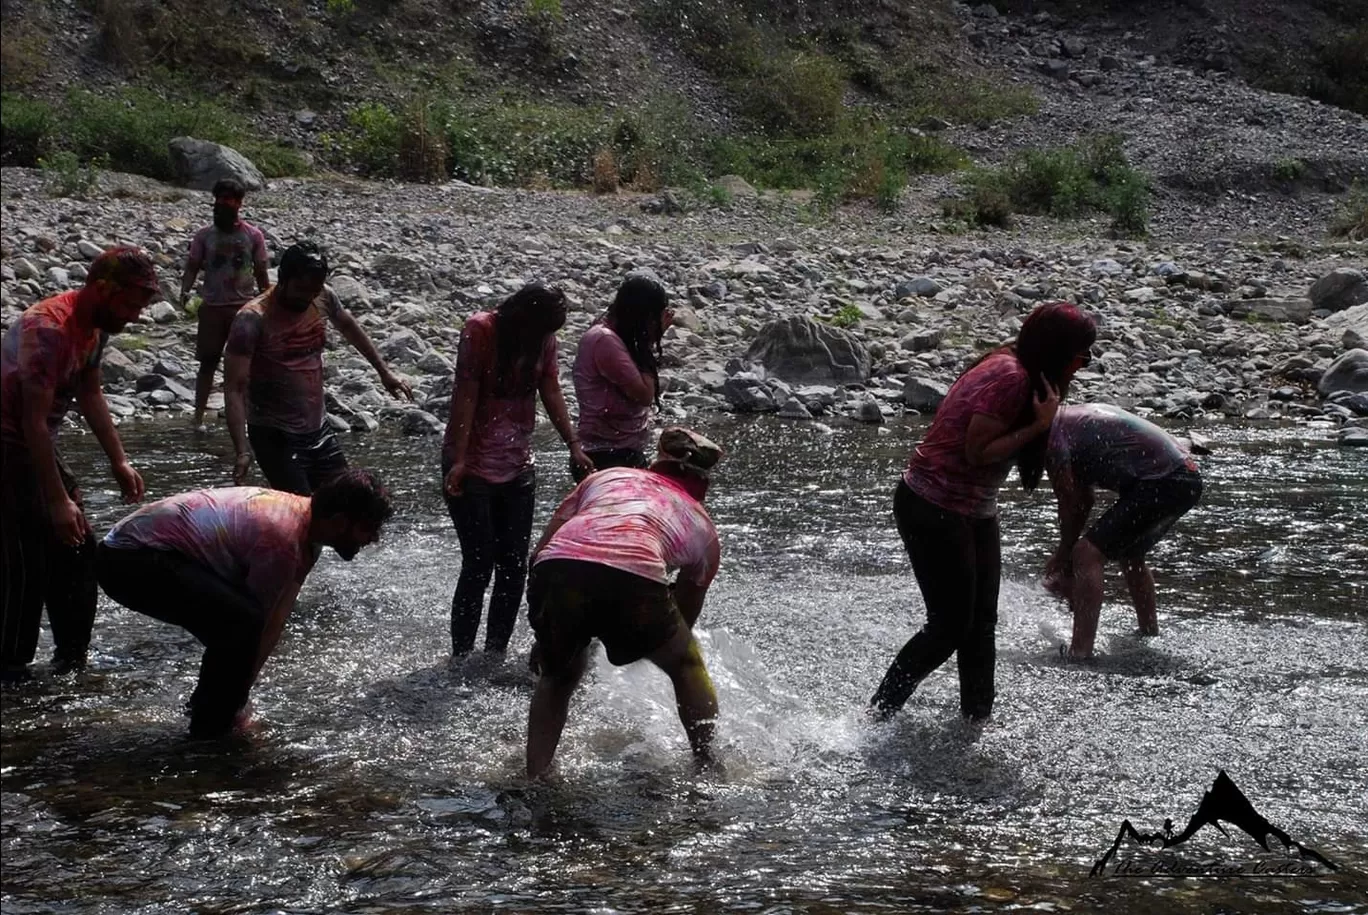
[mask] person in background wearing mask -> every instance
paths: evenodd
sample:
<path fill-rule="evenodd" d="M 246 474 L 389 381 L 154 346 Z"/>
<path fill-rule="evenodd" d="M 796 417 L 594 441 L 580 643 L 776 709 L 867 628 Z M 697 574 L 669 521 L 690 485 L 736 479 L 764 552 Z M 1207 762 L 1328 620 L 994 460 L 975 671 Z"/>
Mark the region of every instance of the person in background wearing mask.
<path fill-rule="evenodd" d="M 0 675 L 6 683 L 31 679 L 29 668 L 37 649 L 42 612 L 46 604 L 55 646 L 53 666 L 60 673 L 85 666 L 97 602 L 94 567 L 94 541 L 77 484 L 55 447 L 55 437 L 73 400 L 105 453 L 125 502 L 140 502 L 144 493 L 143 479 L 129 463 L 102 392 L 100 361 L 109 335 L 119 332 L 161 293 L 155 268 L 147 254 L 131 246 L 106 249 L 90 264 L 84 288 L 59 294 L 29 307 L 7 330 L 0 348 L 0 486 L 4 497 L 0 515 Z"/>
<path fill-rule="evenodd" d="M 325 545 L 347 561 L 378 538 L 381 526 L 393 514 L 389 493 L 372 471 L 346 470 L 321 485 L 310 498 L 256 487 L 218 488 L 185 493 L 146 506 L 116 524 L 96 550 L 99 583 L 109 597 L 129 609 L 189 630 L 205 647 L 198 684 L 188 703 L 192 737 L 212 739 L 246 727 L 248 692 L 276 646 L 305 579 Z"/>
<path fill-rule="evenodd" d="M 590 327 L 580 340 L 572 373 L 579 408 L 578 435 L 593 467 L 586 469 L 572 463 L 571 473 L 578 483 L 589 470 L 613 467 L 647 467 L 645 449 L 648 443 L 651 406 L 659 407 L 659 364 L 662 337 L 671 320 L 666 289 L 654 274 L 644 270 L 627 275 L 603 319 Z"/>
<path fill-rule="evenodd" d="M 494 582 L 484 646 L 486 652 L 504 653 L 513 633 L 524 590 L 536 492 L 536 472 L 531 440 L 536 420 L 536 401 L 539 394 L 552 424 L 568 446 L 573 467 L 593 469 L 575 434 L 559 383 L 556 332 L 566 323 L 566 299 L 560 290 L 529 283 L 491 310 L 470 315 L 461 331 L 448 424 L 441 454 L 444 495 L 460 544 L 462 564 L 452 603 L 451 631 L 453 659 L 473 651 L 491 578 Z"/>
<path fill-rule="evenodd" d="M 225 397 L 228 427 L 235 450 L 234 485 L 243 485 L 253 456 L 272 488 L 305 495 L 347 467 L 347 460 L 326 421 L 322 353 L 326 343 L 326 327 L 329 322 L 372 364 L 389 394 L 413 399 L 410 385 L 391 372 L 364 331 L 325 282 L 329 270 L 324 254 L 314 242 L 303 242 L 290 247 L 280 259 L 277 282 L 269 291 L 243 306 L 234 319 L 226 346 Z"/>
<path fill-rule="evenodd" d="M 200 270 L 204 271 L 200 308 L 197 314 L 196 357 L 199 365 L 196 383 L 193 425 L 202 432 L 206 406 L 234 317 L 244 304 L 269 287 L 268 260 L 264 234 L 239 216 L 245 195 L 245 187 L 236 179 L 221 179 L 214 186 L 213 224 L 200 229 L 193 237 L 181 284 L 180 306 L 184 309 Z"/>

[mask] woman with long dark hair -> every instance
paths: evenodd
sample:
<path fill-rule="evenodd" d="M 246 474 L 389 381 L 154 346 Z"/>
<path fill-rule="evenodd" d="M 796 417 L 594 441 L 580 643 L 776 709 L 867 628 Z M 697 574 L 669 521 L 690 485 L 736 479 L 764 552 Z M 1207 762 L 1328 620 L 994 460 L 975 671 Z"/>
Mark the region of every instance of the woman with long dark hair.
<path fill-rule="evenodd" d="M 553 425 L 570 449 L 572 465 L 591 466 L 575 435 L 559 384 L 555 334 L 566 323 L 566 299 L 560 290 L 532 283 L 511 295 L 494 310 L 473 314 L 462 328 L 448 425 L 441 455 L 445 499 L 461 545 L 462 567 L 453 599 L 451 627 L 453 656 L 465 655 L 474 648 L 486 589 L 494 579 L 484 650 L 504 653 L 513 632 L 525 585 L 537 478 L 531 446 L 538 393 Z"/>
<path fill-rule="evenodd" d="M 611 467 L 647 467 L 645 449 L 649 442 L 649 417 L 652 406 L 659 408 L 659 364 L 662 336 L 670 321 L 667 291 L 654 275 L 644 271 L 629 274 L 620 286 L 604 318 L 589 328 L 581 338 L 572 372 L 579 407 L 578 434 L 595 470 Z M 578 483 L 589 471 L 572 463 L 571 472 Z"/>
<path fill-rule="evenodd" d="M 870 702 L 876 717 L 888 718 L 902 707 L 922 680 L 957 651 L 962 715 L 978 724 L 989 718 L 994 700 L 995 633 L 1000 572 L 1000 536 L 996 495 L 1015 461 L 1024 486 L 1033 490 L 1040 480 L 1051 421 L 1074 373 L 1089 362 L 1096 331 L 1093 320 L 1070 303 L 1054 302 L 1040 305 L 1027 317 L 1014 343 L 987 354 L 955 381 L 899 481 L 894 498 L 894 516 L 927 607 L 927 623 L 901 649 Z"/>

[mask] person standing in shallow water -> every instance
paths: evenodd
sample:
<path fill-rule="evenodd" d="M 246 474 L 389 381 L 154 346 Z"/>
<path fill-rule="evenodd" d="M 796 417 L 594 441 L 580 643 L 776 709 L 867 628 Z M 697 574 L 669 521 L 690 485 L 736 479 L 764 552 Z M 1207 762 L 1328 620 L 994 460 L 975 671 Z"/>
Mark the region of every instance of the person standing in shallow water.
<path fill-rule="evenodd" d="M 1202 493 L 1202 479 L 1193 460 L 1179 442 L 1158 426 L 1117 407 L 1102 403 L 1060 407 L 1052 423 L 1044 465 L 1057 498 L 1061 540 L 1056 553 L 1046 565 L 1046 589 L 1068 600 L 1074 617 L 1072 639 L 1066 657 L 1075 660 L 1091 658 L 1103 597 L 1103 565 L 1106 560 L 1119 561 L 1133 602 L 1141 635 L 1158 635 L 1155 584 L 1145 557 L 1180 517 L 1197 505 Z M 1084 533 L 1092 507 L 1094 488 L 1111 490 L 1119 494 L 1117 502 Z"/>
<path fill-rule="evenodd" d="M 233 485 L 243 485 L 254 456 L 271 487 L 305 496 L 347 467 L 347 460 L 326 420 L 322 354 L 327 340 L 326 327 L 330 323 L 372 364 L 390 395 L 412 399 L 411 387 L 390 370 L 367 335 L 325 282 L 330 268 L 322 251 L 314 242 L 301 242 L 284 251 L 279 267 L 277 283 L 266 293 L 241 308 L 234 320 L 228 337 L 225 373 L 225 396 L 228 427 L 235 451 Z"/>
<path fill-rule="evenodd" d="M 55 438 L 73 401 L 108 458 L 125 502 L 141 502 L 145 483 L 128 460 L 101 389 L 101 359 L 108 337 L 139 317 L 142 309 L 160 294 L 157 272 L 148 254 L 129 246 L 105 250 L 90 264 L 85 285 L 30 306 L 9 328 L 0 347 L 0 546 L 0 676 L 5 682 L 26 681 L 38 645 L 43 610 L 46 605 L 54 642 L 54 670 L 61 672 L 84 668 L 97 605 L 94 563 L 95 543 L 78 485 L 57 450 Z"/>
<path fill-rule="evenodd" d="M 587 666 L 592 639 L 602 640 L 610 663 L 620 666 L 647 658 L 671 678 L 681 721 L 697 760 L 710 763 L 717 706 L 714 689 L 692 630 L 720 564 L 720 546 L 714 525 L 703 506 L 711 470 L 724 455 L 720 447 L 691 430 L 670 427 L 661 434 L 658 458 L 648 469 L 620 468 L 598 471 L 584 481 L 558 506 L 535 551 L 528 593 L 530 621 L 536 635 L 532 664 L 539 677 L 530 706 L 526 760 L 529 777 L 541 777 L 550 767 L 567 717 L 569 701 Z M 679 573 L 673 585 L 667 582 L 673 572 Z"/>
<path fill-rule="evenodd" d="M 579 408 L 578 435 L 594 469 L 647 466 L 645 452 L 649 439 L 649 419 L 652 406 L 659 408 L 659 364 L 662 337 L 671 320 L 666 289 L 655 276 L 645 271 L 629 275 L 621 284 L 605 317 L 590 327 L 581 338 L 574 363 L 573 378 Z M 590 469 L 571 462 L 571 474 L 578 483 Z"/>
<path fill-rule="evenodd" d="M 486 591 L 494 579 L 484 650 L 504 653 L 513 633 L 525 586 L 537 477 L 531 445 L 538 393 L 554 427 L 569 447 L 572 465 L 587 473 L 593 466 L 576 437 L 559 384 L 556 333 L 566 323 L 566 299 L 560 290 L 532 283 L 511 295 L 494 310 L 476 313 L 467 319 L 461 333 L 448 423 L 442 450 L 443 491 L 460 544 L 463 561 L 452 604 L 451 631 L 453 657 L 464 656 L 474 649 Z"/>
<path fill-rule="evenodd" d="M 200 229 L 193 237 L 181 285 L 180 306 L 184 309 L 201 268 L 204 272 L 200 307 L 197 313 L 196 356 L 199 365 L 196 384 L 193 423 L 196 429 L 202 429 L 207 403 L 233 320 L 242 306 L 269 287 L 269 263 L 264 236 L 260 230 L 239 218 L 246 190 L 236 179 L 222 179 L 214 185 L 213 224 Z"/>
<path fill-rule="evenodd" d="M 1075 372 L 1088 363 L 1096 332 L 1092 319 L 1067 302 L 1041 304 L 1026 319 L 1015 342 L 983 357 L 953 384 L 897 486 L 893 512 L 927 608 L 926 624 L 902 647 L 871 700 L 871 713 L 883 719 L 899 711 L 922 680 L 957 652 L 962 716 L 973 722 L 987 721 L 994 703 L 995 634 L 1000 573 L 1000 537 L 996 496 L 1015 459 L 1024 487 L 1034 489 L 1043 471 L 1046 437 L 1059 402 Z"/>

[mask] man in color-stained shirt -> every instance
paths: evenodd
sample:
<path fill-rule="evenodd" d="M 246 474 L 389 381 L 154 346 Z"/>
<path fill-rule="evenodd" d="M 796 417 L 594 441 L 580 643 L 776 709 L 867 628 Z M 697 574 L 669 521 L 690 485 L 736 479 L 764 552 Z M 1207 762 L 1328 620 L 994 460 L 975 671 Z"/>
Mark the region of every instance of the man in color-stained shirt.
<path fill-rule="evenodd" d="M 659 666 L 672 680 L 682 721 L 697 760 L 709 763 L 717 706 L 714 690 L 692 630 L 719 565 L 720 549 L 716 531 L 703 505 L 710 470 L 724 454 L 717 445 L 693 431 L 671 427 L 661 434 L 658 458 L 649 469 L 613 468 L 590 475 L 559 505 L 534 553 L 528 590 L 529 616 L 536 638 L 531 665 L 540 674 L 529 712 L 527 768 L 530 777 L 539 777 L 549 769 L 566 719 L 569 700 L 585 671 L 593 638 L 603 642 L 610 663 L 623 666 L 644 658 Z"/>
<path fill-rule="evenodd" d="M 239 216 L 246 190 L 239 180 L 228 178 L 214 184 L 213 224 L 200 229 L 193 237 L 181 285 L 181 307 L 185 306 L 200 270 L 204 272 L 200 307 L 197 314 L 196 358 L 199 364 L 196 386 L 193 425 L 202 426 L 207 403 L 233 320 L 239 309 L 259 293 L 264 293 L 270 285 L 268 273 L 269 262 L 264 234 Z"/>
<path fill-rule="evenodd" d="M 228 337 L 225 376 L 227 421 L 236 454 L 233 479 L 238 486 L 244 482 L 254 454 L 264 476 L 273 488 L 306 495 L 347 466 L 346 458 L 326 422 L 322 354 L 325 347 L 327 325 L 332 323 L 377 371 L 384 386 L 392 395 L 413 398 L 410 386 L 390 371 L 366 334 L 325 283 L 329 268 L 322 252 L 312 241 L 294 245 L 281 256 L 276 286 L 242 308 L 235 317 Z"/>
<path fill-rule="evenodd" d="M 1074 618 L 1072 640 L 1066 655 L 1073 660 L 1091 658 L 1103 597 L 1103 565 L 1106 560 L 1119 561 L 1133 601 L 1142 635 L 1158 635 L 1155 583 L 1145 557 L 1179 519 L 1199 502 L 1203 484 L 1195 463 L 1179 442 L 1158 426 L 1117 407 L 1102 403 L 1061 406 L 1052 421 L 1046 453 L 1046 469 L 1057 497 L 1061 538 L 1059 548 L 1046 567 L 1046 588 L 1069 601 Z M 1085 531 L 1097 487 L 1119 493 L 1116 503 Z"/>
<path fill-rule="evenodd" d="M 392 512 L 389 494 L 374 474 L 365 470 L 346 470 L 321 486 L 309 497 L 256 487 L 219 488 L 186 493 L 148 505 L 117 523 L 96 550 L 99 584 L 111 598 L 127 608 L 188 630 L 205 646 L 198 684 L 189 702 L 192 737 L 217 737 L 245 725 L 249 690 L 276 645 L 302 585 L 324 545 L 347 561 L 378 538 L 381 526 Z"/>
<path fill-rule="evenodd" d="M 145 253 L 133 247 L 114 247 L 100 254 L 90 265 L 84 287 L 49 298 L 28 308 L 5 333 L 0 350 L 0 485 L 4 497 L 0 514 L 0 675 L 7 683 L 31 678 L 28 667 L 36 653 L 43 609 L 46 605 L 55 645 L 54 668 L 60 672 L 84 667 L 95 615 L 97 596 L 93 566 L 94 542 L 78 486 L 56 449 L 55 438 L 73 401 L 109 459 L 112 473 L 126 501 L 140 502 L 145 486 L 128 461 L 101 389 L 100 361 L 108 335 L 118 332 L 160 293 L 155 266 Z"/>

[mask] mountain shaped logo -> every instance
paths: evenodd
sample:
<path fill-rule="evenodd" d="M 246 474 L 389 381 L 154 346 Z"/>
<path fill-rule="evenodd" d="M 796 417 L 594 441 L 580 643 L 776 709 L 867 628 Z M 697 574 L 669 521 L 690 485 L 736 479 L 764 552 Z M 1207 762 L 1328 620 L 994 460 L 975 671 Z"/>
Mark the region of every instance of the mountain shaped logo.
<path fill-rule="evenodd" d="M 1197 810 L 1180 833 L 1175 834 L 1173 821 L 1166 818 L 1162 831 L 1157 833 L 1139 833 L 1128 819 L 1124 820 L 1111 847 L 1092 867 L 1090 876 L 1152 876 L 1170 874 L 1174 876 L 1279 875 L 1315 875 L 1327 870 L 1338 870 L 1337 866 L 1317 851 L 1294 840 L 1284 831 L 1263 817 L 1225 771 L 1221 769 L 1210 790 L 1205 792 Z M 1207 825 L 1230 837 L 1222 823 L 1233 825 L 1248 835 L 1266 851 L 1271 851 L 1269 837 L 1277 838 L 1288 857 L 1285 863 L 1256 862 L 1248 867 L 1223 865 L 1195 868 L 1162 861 L 1148 861 L 1137 866 L 1128 862 L 1113 861 L 1127 839 L 1137 845 L 1165 850 L 1185 843 Z"/>

